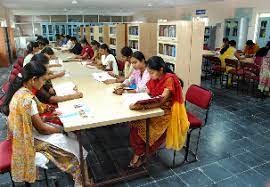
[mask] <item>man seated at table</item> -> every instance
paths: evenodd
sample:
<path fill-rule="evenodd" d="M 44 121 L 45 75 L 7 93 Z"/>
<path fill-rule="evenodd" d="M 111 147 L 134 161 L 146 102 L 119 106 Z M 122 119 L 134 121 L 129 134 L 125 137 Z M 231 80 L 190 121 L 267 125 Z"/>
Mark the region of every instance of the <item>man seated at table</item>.
<path fill-rule="evenodd" d="M 246 45 L 244 49 L 244 55 L 248 57 L 253 56 L 254 56 L 259 49 L 259 46 L 257 44 L 253 43 L 253 42 L 252 40 L 248 40 L 246 43 Z"/>

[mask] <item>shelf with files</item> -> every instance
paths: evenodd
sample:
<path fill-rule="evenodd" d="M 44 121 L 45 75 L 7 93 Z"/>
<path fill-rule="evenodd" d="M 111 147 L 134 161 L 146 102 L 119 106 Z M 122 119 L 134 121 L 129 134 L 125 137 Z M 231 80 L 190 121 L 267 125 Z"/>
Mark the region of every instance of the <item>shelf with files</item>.
<path fill-rule="evenodd" d="M 128 39 L 128 44 L 134 51 L 137 50 L 142 51 L 147 59 L 148 58 L 157 54 L 157 24 L 155 23 L 131 23 L 129 24 L 128 25 L 127 33 Z"/>
<path fill-rule="evenodd" d="M 109 28 L 109 34 L 112 35 L 116 35 L 116 25 L 111 25 Z"/>
<path fill-rule="evenodd" d="M 129 47 L 130 47 L 135 50 L 139 50 L 139 40 L 135 40 L 129 39 L 128 43 Z"/>
<path fill-rule="evenodd" d="M 127 34 L 135 36 L 139 36 L 139 24 L 130 24 L 128 27 L 128 31 L 129 33 Z"/>

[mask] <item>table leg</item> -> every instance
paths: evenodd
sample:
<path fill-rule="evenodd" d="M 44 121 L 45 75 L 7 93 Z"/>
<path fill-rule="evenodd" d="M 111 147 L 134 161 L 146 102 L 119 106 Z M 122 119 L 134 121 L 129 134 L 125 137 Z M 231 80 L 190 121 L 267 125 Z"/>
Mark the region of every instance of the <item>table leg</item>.
<path fill-rule="evenodd" d="M 86 187 L 86 183 L 85 172 L 85 164 L 83 156 L 83 147 L 81 143 L 81 132 L 79 131 L 77 131 L 77 137 L 79 145 L 80 159 L 80 168 L 82 176 L 82 186 L 85 187 Z"/>
<path fill-rule="evenodd" d="M 149 138 L 150 124 L 150 118 L 146 119 L 146 168 L 148 172 L 149 166 L 149 155 L 150 157 L 149 150 L 149 146 L 150 148 L 149 142 Z"/>

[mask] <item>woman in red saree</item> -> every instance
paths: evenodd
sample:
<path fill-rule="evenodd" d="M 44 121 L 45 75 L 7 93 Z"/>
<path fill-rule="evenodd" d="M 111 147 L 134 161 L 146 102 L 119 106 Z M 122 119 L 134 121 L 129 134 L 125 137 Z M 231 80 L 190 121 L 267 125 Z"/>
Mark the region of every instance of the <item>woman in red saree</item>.
<path fill-rule="evenodd" d="M 147 93 L 151 96 L 163 96 L 161 102 L 143 105 L 139 104 L 135 104 L 130 106 L 130 110 L 142 110 L 161 107 L 164 111 L 164 115 L 160 117 L 155 117 L 150 119 L 150 126 L 149 139 L 150 149 L 149 147 L 150 154 L 154 153 L 160 146 L 162 144 L 166 141 L 166 148 L 171 149 L 178 150 L 182 148 L 185 142 L 189 124 L 185 108 L 184 101 L 182 94 L 182 88 L 181 86 L 182 82 L 178 78 L 166 65 L 163 59 L 157 56 L 153 56 L 147 61 L 148 67 L 148 71 L 150 75 L 151 79 L 147 84 Z M 134 151 L 134 155 L 130 163 L 129 167 L 137 167 L 141 166 L 144 162 L 145 149 L 146 135 L 146 120 L 137 120 L 129 123 L 130 127 L 130 143 Z"/>

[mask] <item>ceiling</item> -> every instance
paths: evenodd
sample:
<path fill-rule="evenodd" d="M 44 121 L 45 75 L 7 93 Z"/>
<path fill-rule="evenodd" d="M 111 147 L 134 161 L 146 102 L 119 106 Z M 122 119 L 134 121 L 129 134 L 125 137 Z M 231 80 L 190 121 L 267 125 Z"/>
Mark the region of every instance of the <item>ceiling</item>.
<path fill-rule="evenodd" d="M 98 0 L 77 0 L 79 4 L 71 4 L 72 0 L 58 0 L 54 1 L 48 0 L 1 0 L 0 3 L 3 6 L 11 9 L 17 15 L 31 15 L 29 14 L 38 15 L 42 15 L 46 14 L 50 15 L 55 14 L 99 14 L 131 14 L 136 11 L 141 10 L 148 10 L 167 7 L 171 7 L 198 3 L 202 3 L 218 1 L 223 1 L 221 0 L 104 0 L 106 1 Z"/>

